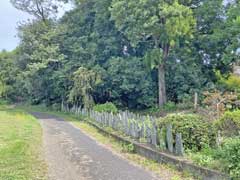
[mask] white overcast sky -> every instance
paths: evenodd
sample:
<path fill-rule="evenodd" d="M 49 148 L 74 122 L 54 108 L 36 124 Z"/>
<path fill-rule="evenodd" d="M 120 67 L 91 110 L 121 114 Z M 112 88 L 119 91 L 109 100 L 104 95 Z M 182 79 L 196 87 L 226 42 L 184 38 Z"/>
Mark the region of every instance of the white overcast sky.
<path fill-rule="evenodd" d="M 0 0 L 0 51 L 3 49 L 10 51 L 16 48 L 19 42 L 19 40 L 17 37 L 17 23 L 20 22 L 33 18 L 32 16 L 28 14 L 18 10 L 14 8 L 10 2 L 10 0 Z M 74 6 L 70 4 L 66 4 L 61 10 L 60 8 L 59 16 L 63 15 L 65 11 L 69 10 L 70 9 Z"/>
<path fill-rule="evenodd" d="M 20 11 L 16 9 L 11 5 L 10 0 L 0 0 L 0 50 L 4 49 L 8 50 L 12 50 L 17 46 L 18 42 L 18 38 L 16 37 L 17 33 L 16 26 L 17 28 L 17 23 L 28 19 L 32 17 L 26 13 Z"/>

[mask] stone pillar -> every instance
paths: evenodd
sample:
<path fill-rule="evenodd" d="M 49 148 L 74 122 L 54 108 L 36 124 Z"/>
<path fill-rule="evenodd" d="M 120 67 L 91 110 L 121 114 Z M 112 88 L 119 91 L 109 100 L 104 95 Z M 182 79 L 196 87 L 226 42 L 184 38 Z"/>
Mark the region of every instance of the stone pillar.
<path fill-rule="evenodd" d="M 173 153 L 173 141 L 172 130 L 172 126 L 173 125 L 169 124 L 167 126 L 167 132 L 166 136 L 167 140 L 167 147 L 169 151 L 169 152 Z"/>
<path fill-rule="evenodd" d="M 183 156 L 184 152 L 183 144 L 182 139 L 182 134 L 181 133 L 177 133 L 176 136 L 176 140 L 175 151 L 176 155 Z"/>

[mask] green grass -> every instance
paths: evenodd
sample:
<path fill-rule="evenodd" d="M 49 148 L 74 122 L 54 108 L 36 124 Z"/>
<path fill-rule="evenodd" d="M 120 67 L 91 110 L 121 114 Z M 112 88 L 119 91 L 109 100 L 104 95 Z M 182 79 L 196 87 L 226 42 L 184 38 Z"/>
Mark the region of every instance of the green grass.
<path fill-rule="evenodd" d="M 41 140 L 42 134 L 40 125 L 35 118 L 23 112 L 18 110 L 14 110 L 10 108 L 1 107 L 0 110 L 0 180 L 20 180 L 45 179 L 46 166 L 43 160 L 41 160 Z"/>

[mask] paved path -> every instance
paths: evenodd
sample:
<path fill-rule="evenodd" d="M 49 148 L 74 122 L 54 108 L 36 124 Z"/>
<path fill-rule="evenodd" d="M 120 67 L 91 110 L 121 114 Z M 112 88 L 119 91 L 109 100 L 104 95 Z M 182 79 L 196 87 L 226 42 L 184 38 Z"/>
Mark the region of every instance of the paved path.
<path fill-rule="evenodd" d="M 80 130 L 62 119 L 53 116 L 40 113 L 33 113 L 33 115 L 39 119 L 41 123 L 43 130 L 43 135 L 44 151 L 45 157 L 49 167 L 49 180 L 155 180 L 159 178 L 154 178 L 150 173 L 144 170 L 137 166 L 132 165 L 128 161 L 113 153 L 89 137 Z"/>

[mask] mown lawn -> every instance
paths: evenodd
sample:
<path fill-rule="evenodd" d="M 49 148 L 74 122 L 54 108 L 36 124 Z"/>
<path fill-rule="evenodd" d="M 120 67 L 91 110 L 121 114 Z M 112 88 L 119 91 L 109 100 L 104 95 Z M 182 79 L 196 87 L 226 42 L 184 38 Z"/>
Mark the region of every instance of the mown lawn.
<path fill-rule="evenodd" d="M 35 118 L 23 112 L 19 111 L 15 111 L 11 109 L 5 109 L 1 108 L 0 111 L 0 180 L 36 180 L 45 179 L 46 167 L 44 162 L 41 157 L 42 156 L 41 143 L 41 138 L 42 134 L 40 125 Z"/>

